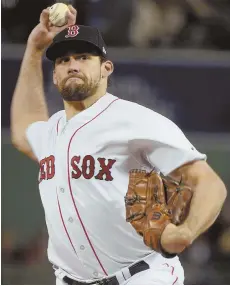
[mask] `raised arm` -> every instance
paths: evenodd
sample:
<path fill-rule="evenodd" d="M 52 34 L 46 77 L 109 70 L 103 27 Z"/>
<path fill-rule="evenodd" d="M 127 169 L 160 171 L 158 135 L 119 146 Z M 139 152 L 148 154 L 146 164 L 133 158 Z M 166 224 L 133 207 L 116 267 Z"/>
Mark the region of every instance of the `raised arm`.
<path fill-rule="evenodd" d="M 76 18 L 76 10 L 71 6 L 69 6 L 70 11 L 68 15 L 68 24 L 62 27 L 55 27 L 49 24 L 49 8 L 43 10 L 40 16 L 40 22 L 33 30 L 29 36 L 23 60 L 22 62 L 18 79 L 14 93 L 11 108 L 11 134 L 12 142 L 17 149 L 35 160 L 35 157 L 29 144 L 26 138 L 26 129 L 31 124 L 38 121 L 46 121 L 49 119 L 47 105 L 45 100 L 43 84 L 42 59 L 44 53 L 46 49 L 52 42 L 55 35 L 67 27 L 67 26 L 75 24 Z"/>

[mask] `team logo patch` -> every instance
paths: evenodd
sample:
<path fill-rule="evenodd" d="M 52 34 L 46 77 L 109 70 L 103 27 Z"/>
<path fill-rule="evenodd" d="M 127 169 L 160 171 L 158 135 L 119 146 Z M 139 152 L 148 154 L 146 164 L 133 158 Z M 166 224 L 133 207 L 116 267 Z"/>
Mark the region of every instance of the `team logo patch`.
<path fill-rule="evenodd" d="M 76 37 L 79 33 L 79 26 L 75 25 L 71 25 L 73 26 L 68 27 L 67 35 L 64 36 L 67 38 L 72 37 Z"/>

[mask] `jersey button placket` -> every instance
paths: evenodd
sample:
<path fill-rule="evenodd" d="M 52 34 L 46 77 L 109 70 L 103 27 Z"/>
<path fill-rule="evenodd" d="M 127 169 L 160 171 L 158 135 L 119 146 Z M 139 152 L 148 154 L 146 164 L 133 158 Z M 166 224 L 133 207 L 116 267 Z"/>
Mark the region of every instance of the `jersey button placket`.
<path fill-rule="evenodd" d="M 83 246 L 82 244 L 80 247 L 81 250 L 84 250 L 85 248 L 84 244 Z"/>

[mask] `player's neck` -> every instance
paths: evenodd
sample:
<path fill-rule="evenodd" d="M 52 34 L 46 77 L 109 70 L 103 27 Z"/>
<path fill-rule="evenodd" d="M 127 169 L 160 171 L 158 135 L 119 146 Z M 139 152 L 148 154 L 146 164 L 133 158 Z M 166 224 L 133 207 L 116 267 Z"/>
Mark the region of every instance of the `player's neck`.
<path fill-rule="evenodd" d="M 106 94 L 106 91 L 102 92 L 98 92 L 82 101 L 64 101 L 64 105 L 66 113 L 66 117 L 68 121 L 69 120 L 74 116 L 84 110 L 88 108 L 96 102 L 103 96 Z"/>

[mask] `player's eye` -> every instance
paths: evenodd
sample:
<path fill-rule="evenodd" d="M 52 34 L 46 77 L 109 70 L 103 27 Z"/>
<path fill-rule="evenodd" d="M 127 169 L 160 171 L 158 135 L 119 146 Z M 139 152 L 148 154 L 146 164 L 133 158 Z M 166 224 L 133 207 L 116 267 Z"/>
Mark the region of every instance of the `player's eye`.
<path fill-rule="evenodd" d="M 81 55 L 77 58 L 83 61 L 87 60 L 89 57 L 88 55 Z"/>
<path fill-rule="evenodd" d="M 61 63 L 65 63 L 69 61 L 69 57 L 65 57 L 61 58 L 61 62 L 60 60 Z"/>
<path fill-rule="evenodd" d="M 61 57 L 56 60 L 57 65 L 58 64 L 62 64 L 65 63 L 69 61 L 69 57 L 65 56 L 67 57 Z"/>

